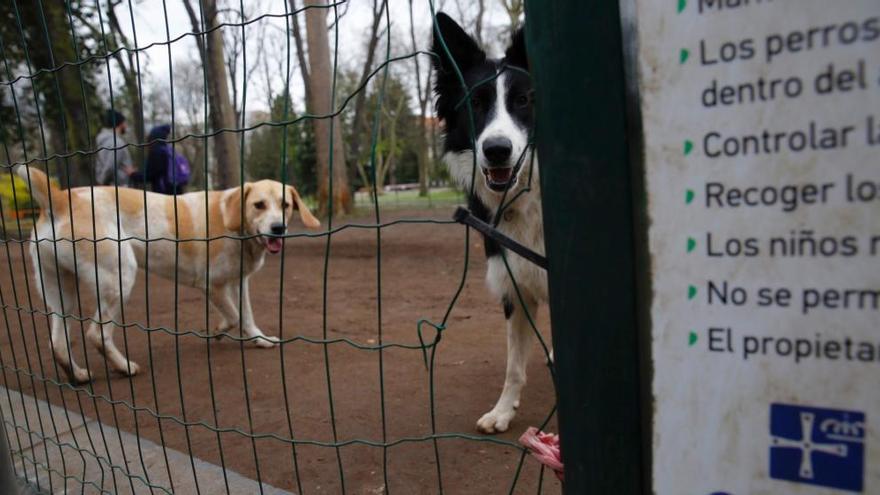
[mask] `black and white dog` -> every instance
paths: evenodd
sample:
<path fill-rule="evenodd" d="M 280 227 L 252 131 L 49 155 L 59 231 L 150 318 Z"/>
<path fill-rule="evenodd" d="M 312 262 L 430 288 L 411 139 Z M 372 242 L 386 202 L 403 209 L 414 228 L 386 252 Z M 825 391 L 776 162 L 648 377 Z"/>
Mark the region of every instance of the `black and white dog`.
<path fill-rule="evenodd" d="M 469 209 L 476 216 L 492 224 L 500 208 L 504 206 L 497 229 L 542 255 L 544 251 L 542 213 L 537 158 L 532 159 L 529 140 L 533 122 L 533 93 L 528 68 L 523 30 L 516 33 L 503 59 L 489 59 L 481 48 L 458 24 L 445 14 L 437 13 L 433 47 L 436 78 L 435 86 L 437 115 L 445 125 L 444 160 L 452 176 L 469 194 Z M 505 432 L 519 407 L 521 391 L 526 381 L 526 370 L 532 331 L 525 309 L 534 316 L 539 305 L 547 300 L 547 272 L 523 258 L 506 250 L 488 238 L 483 239 L 488 260 L 487 283 L 491 292 L 501 300 L 507 321 L 508 349 L 506 377 L 502 393 L 493 409 L 478 419 L 477 430 L 486 433 Z M 509 267 L 524 302 L 522 306 L 501 254 L 506 257 Z M 465 101 L 469 89 L 472 117 Z M 467 88 L 463 87 L 455 66 L 459 70 Z"/>

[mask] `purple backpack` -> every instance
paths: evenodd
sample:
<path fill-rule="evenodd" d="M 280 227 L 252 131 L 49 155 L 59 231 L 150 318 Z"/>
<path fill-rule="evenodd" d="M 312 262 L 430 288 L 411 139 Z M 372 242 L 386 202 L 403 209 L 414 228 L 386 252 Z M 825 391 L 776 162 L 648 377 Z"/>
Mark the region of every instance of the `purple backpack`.
<path fill-rule="evenodd" d="M 168 167 L 167 171 L 166 184 L 180 188 L 187 185 L 191 177 L 191 169 L 190 164 L 186 158 L 181 154 L 176 152 L 172 152 L 169 145 L 168 151 L 171 156 L 168 162 Z"/>

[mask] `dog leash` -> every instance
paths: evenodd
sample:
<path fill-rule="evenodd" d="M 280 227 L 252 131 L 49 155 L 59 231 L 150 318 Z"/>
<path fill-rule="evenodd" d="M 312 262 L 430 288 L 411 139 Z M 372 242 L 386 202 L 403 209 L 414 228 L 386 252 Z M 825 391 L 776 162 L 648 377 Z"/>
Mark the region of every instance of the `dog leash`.
<path fill-rule="evenodd" d="M 474 216 L 469 210 L 463 207 L 458 207 L 453 216 L 453 220 L 457 222 L 471 227 L 510 250 L 546 270 L 548 269 L 548 261 L 546 257 L 541 255 L 497 230 L 496 228 Z"/>

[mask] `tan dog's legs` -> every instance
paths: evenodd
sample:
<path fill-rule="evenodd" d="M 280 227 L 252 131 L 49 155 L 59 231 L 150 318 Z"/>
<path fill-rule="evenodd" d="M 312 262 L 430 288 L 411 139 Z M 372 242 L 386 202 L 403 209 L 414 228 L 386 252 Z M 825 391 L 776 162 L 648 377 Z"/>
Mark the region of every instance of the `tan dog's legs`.
<path fill-rule="evenodd" d="M 51 343 L 54 357 L 56 361 L 67 375 L 70 381 L 75 384 L 81 384 L 89 382 L 92 378 L 89 370 L 81 367 L 76 363 L 72 355 L 72 344 L 62 316 L 65 310 L 69 313 L 69 308 L 75 304 L 76 298 L 73 288 L 73 275 L 62 271 L 59 277 L 52 269 L 45 269 L 43 282 L 47 307 L 51 313 Z M 58 285 L 59 279 L 61 287 L 59 291 Z"/>
<path fill-rule="evenodd" d="M 235 323 L 228 320 L 223 311 L 214 301 L 216 291 L 220 291 L 222 297 L 223 288 L 217 289 L 212 288 L 210 294 L 209 300 L 210 314 L 210 318 L 212 322 L 209 327 L 208 335 L 216 339 L 220 339 L 233 328 L 235 327 Z"/>
<path fill-rule="evenodd" d="M 81 384 L 90 381 L 91 377 L 88 370 L 79 366 L 75 361 L 72 355 L 72 344 L 65 326 L 63 315 L 70 312 L 70 308 L 75 304 L 76 299 L 74 281 L 74 275 L 63 268 L 65 255 L 69 255 L 68 245 L 61 243 L 59 248 L 60 254 L 58 258 L 60 266 L 56 265 L 56 256 L 52 245 L 45 243 L 41 245 L 39 259 L 37 252 L 37 244 L 31 244 L 30 250 L 32 265 L 37 283 L 36 288 L 41 291 L 47 309 L 50 314 L 51 328 L 51 343 L 54 359 L 73 384 Z"/>
<path fill-rule="evenodd" d="M 82 384 L 91 381 L 91 374 L 88 370 L 79 366 L 73 358 L 71 350 L 72 346 L 68 334 L 65 330 L 63 319 L 61 317 L 53 315 L 51 318 L 51 341 L 54 358 L 67 375 L 70 381 L 75 384 Z"/>
<path fill-rule="evenodd" d="M 239 285 L 237 280 L 220 287 L 213 288 L 210 295 L 210 300 L 219 312 L 221 317 L 228 326 L 227 330 L 235 326 L 239 320 L 239 301 L 241 308 L 241 336 L 246 337 L 261 337 L 253 340 L 255 346 L 267 348 L 273 347 L 278 338 L 265 336 L 261 330 L 256 326 L 251 305 L 249 293 L 249 279 L 245 278 L 242 284 L 243 291 L 240 298 Z"/>
<path fill-rule="evenodd" d="M 123 244 L 121 251 L 122 258 L 121 263 L 122 270 L 121 283 L 115 266 L 111 269 L 101 268 L 98 273 L 100 293 L 100 311 L 96 311 L 94 320 L 109 322 L 104 324 L 92 323 L 87 333 L 86 337 L 105 357 L 113 370 L 127 376 L 135 376 L 139 370 L 139 365 L 132 361 L 128 360 L 116 346 L 113 339 L 113 334 L 122 314 L 122 306 L 128 298 L 135 281 L 137 266 L 133 251 L 127 244 Z"/>
<path fill-rule="evenodd" d="M 243 292 L 242 303 L 242 325 L 244 333 L 247 337 L 259 337 L 254 340 L 254 344 L 259 347 L 266 348 L 272 348 L 277 344 L 279 339 L 275 337 L 266 336 L 257 326 L 254 319 L 249 292 L 249 278 L 246 278 L 242 285 Z"/>
<path fill-rule="evenodd" d="M 218 320 L 214 327 L 217 334 L 215 338 L 223 338 L 222 333 L 227 333 L 238 325 L 237 297 L 233 300 L 233 291 L 230 283 L 226 285 L 212 286 L 209 295 L 210 302 L 213 308 L 216 309 Z"/>

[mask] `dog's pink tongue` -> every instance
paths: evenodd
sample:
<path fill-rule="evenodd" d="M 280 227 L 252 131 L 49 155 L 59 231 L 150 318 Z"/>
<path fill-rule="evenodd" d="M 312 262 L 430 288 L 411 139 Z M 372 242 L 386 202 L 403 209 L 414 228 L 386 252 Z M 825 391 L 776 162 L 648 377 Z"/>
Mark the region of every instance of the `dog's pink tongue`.
<path fill-rule="evenodd" d="M 282 238 L 267 238 L 266 247 L 269 252 L 273 254 L 280 252 L 282 248 Z"/>
<path fill-rule="evenodd" d="M 511 176 L 512 170 L 511 168 L 493 168 L 488 170 L 491 181 L 497 183 L 504 183 L 508 182 Z"/>

